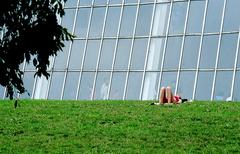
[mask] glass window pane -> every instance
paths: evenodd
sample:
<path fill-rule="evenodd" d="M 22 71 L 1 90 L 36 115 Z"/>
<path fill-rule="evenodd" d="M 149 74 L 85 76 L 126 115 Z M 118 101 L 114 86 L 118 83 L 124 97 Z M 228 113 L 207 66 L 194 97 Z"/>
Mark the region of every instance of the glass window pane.
<path fill-rule="evenodd" d="M 218 37 L 220 36 L 216 35 L 212 35 L 210 36 L 204 36 L 203 40 L 201 56 L 200 61 L 200 68 L 213 68 L 215 67 L 216 57 L 218 45 Z"/>
<path fill-rule="evenodd" d="M 157 4 L 156 6 L 154 18 L 153 25 L 152 35 L 165 35 L 166 33 L 166 31 L 168 20 L 170 7 L 169 3 L 166 3 L 162 4 Z"/>
<path fill-rule="evenodd" d="M 141 3 L 148 2 L 154 2 L 154 0 L 140 0 Z"/>
<path fill-rule="evenodd" d="M 189 72 L 185 71 L 183 71 L 185 72 L 180 72 L 179 84 L 178 87 L 177 94 L 178 94 L 183 98 L 191 99 L 192 97 L 194 85 L 195 77 L 195 72 L 191 71 L 192 72 L 188 71 Z"/>
<path fill-rule="evenodd" d="M 170 86 L 172 89 L 173 93 L 175 92 L 176 84 L 177 72 L 163 72 L 162 75 L 162 79 L 160 85 L 160 87 L 165 87 Z"/>
<path fill-rule="evenodd" d="M 115 64 L 114 69 L 127 69 L 128 65 L 130 51 L 131 45 L 131 39 L 120 39 L 118 44 L 118 48 L 117 50 Z"/>
<path fill-rule="evenodd" d="M 62 26 L 68 29 L 69 32 L 72 32 L 74 20 L 76 10 L 74 9 L 65 9 L 65 14 L 62 19 Z"/>
<path fill-rule="evenodd" d="M 94 4 L 97 5 L 102 5 L 107 4 L 107 0 L 94 0 Z"/>
<path fill-rule="evenodd" d="M 68 99 L 72 99 L 72 100 L 76 99 L 76 95 L 78 84 L 79 76 L 79 72 L 68 72 L 66 80 L 66 84 L 65 85 L 63 99 L 70 100 Z"/>
<path fill-rule="evenodd" d="M 120 32 L 120 36 L 132 36 L 133 34 L 134 24 L 136 16 L 136 6 L 125 6 L 123 10 L 122 20 Z"/>
<path fill-rule="evenodd" d="M 234 67 L 236 52 L 238 37 L 238 35 L 236 34 L 226 34 L 222 36 L 222 40 L 221 43 L 219 59 L 218 68 L 232 68 Z"/>
<path fill-rule="evenodd" d="M 88 43 L 86 53 L 84 66 L 84 70 L 87 70 L 96 69 L 97 60 L 98 56 L 100 41 L 98 40 L 89 40 Z"/>
<path fill-rule="evenodd" d="M 110 99 L 113 100 L 121 100 L 123 97 L 125 83 L 126 77 L 126 73 L 119 72 L 115 72 L 113 73 L 112 82 L 110 94 Z"/>
<path fill-rule="evenodd" d="M 83 74 L 82 72 L 81 86 L 80 84 L 79 99 L 82 100 L 90 100 L 92 95 L 93 90 L 94 74 L 96 73 L 90 72 L 84 72 Z"/>
<path fill-rule="evenodd" d="M 169 37 L 167 44 L 167 50 L 166 48 L 165 58 L 164 69 L 174 69 L 178 68 L 179 63 L 180 51 L 181 51 L 182 37 Z"/>
<path fill-rule="evenodd" d="M 80 8 L 78 11 L 78 13 L 76 21 L 75 34 L 78 38 L 82 38 L 86 37 L 87 33 L 88 26 L 90 13 L 90 8 Z"/>
<path fill-rule="evenodd" d="M 68 55 L 70 44 L 69 40 L 68 42 L 63 43 L 65 44 L 65 48 L 64 46 L 63 51 L 59 51 L 55 59 L 54 68 L 57 69 L 64 70 L 66 67 Z"/>
<path fill-rule="evenodd" d="M 122 0 L 110 0 L 109 4 L 122 4 Z"/>
<path fill-rule="evenodd" d="M 180 2 L 178 3 L 173 3 L 173 5 L 171 17 L 169 33 L 172 34 L 176 34 L 183 33 L 184 29 L 185 22 L 186 16 L 187 6 L 187 2 Z"/>
<path fill-rule="evenodd" d="M 64 77 L 64 72 L 53 72 L 51 82 L 49 93 L 49 98 L 47 99 L 60 99 L 61 97 L 62 86 Z"/>
<path fill-rule="evenodd" d="M 145 100 L 153 100 L 157 99 L 157 96 L 159 92 L 158 86 L 159 78 L 159 73 L 155 72 L 147 72 L 145 77 L 144 86 L 142 99 Z"/>
<path fill-rule="evenodd" d="M 91 5 L 93 0 L 80 0 L 80 5 Z"/>
<path fill-rule="evenodd" d="M 236 101 L 240 101 L 240 92 L 239 94 L 240 88 L 240 71 L 238 71 L 236 72 L 235 83 L 234 87 L 233 100 Z"/>
<path fill-rule="evenodd" d="M 5 88 L 4 87 L 0 85 L 0 100 L 3 99 L 4 95 Z"/>
<path fill-rule="evenodd" d="M 160 38 L 152 38 L 150 46 L 150 49 L 148 57 L 147 66 L 147 70 L 160 70 L 161 62 L 162 62 L 162 58 L 164 47 L 164 40 L 166 39 Z"/>
<path fill-rule="evenodd" d="M 84 40 L 74 40 L 74 43 L 73 41 L 71 52 L 69 65 L 69 69 L 80 69 L 81 67 L 83 54 L 84 50 L 85 42 Z"/>
<path fill-rule="evenodd" d="M 233 73 L 232 71 L 218 71 L 217 74 L 215 88 L 214 99 L 217 100 L 226 100 L 226 98 L 230 97 L 231 88 Z"/>
<path fill-rule="evenodd" d="M 197 85 L 196 90 L 196 98 L 194 99 L 199 100 L 210 100 L 211 98 L 212 87 L 213 81 L 213 77 L 214 73 L 212 72 L 199 72 L 198 77 Z"/>
<path fill-rule="evenodd" d="M 146 54 L 147 50 L 148 39 L 146 38 L 144 39 L 135 39 L 133 50 L 131 65 L 130 69 L 142 70 L 144 69 L 145 61 Z"/>
<path fill-rule="evenodd" d="M 110 73 L 100 72 L 99 74 L 98 72 L 97 78 L 95 90 L 94 97 L 95 100 L 107 100 L 108 91 L 109 87 Z"/>
<path fill-rule="evenodd" d="M 24 72 L 24 75 L 23 80 L 24 86 L 27 91 L 28 92 L 23 93 L 21 96 L 21 98 L 31 98 L 31 97 L 33 94 L 33 87 L 35 78 L 34 77 L 35 72 Z"/>
<path fill-rule="evenodd" d="M 196 68 L 198 57 L 199 48 L 200 44 L 200 37 L 198 36 L 188 36 L 185 38 L 185 42 L 183 54 L 182 65 L 181 67 L 184 68 Z"/>
<path fill-rule="evenodd" d="M 102 48 L 100 61 L 99 65 L 99 69 L 104 70 L 110 70 L 112 67 L 112 65 L 114 53 L 116 40 L 115 39 L 113 40 L 104 40 L 103 43 Z"/>
<path fill-rule="evenodd" d="M 77 1 L 79 0 L 67 0 L 67 2 L 66 2 L 64 7 L 77 7 Z"/>
<path fill-rule="evenodd" d="M 153 5 L 140 5 L 139 11 L 137 24 L 136 31 L 136 35 L 144 36 L 148 36 L 149 35 L 151 22 L 153 9 Z"/>
<path fill-rule="evenodd" d="M 208 6 L 206 18 L 205 31 L 208 32 L 219 32 L 220 30 L 222 15 L 223 10 L 224 0 L 211 0 L 208 2 Z"/>
<path fill-rule="evenodd" d="M 127 3 L 137 3 L 139 1 L 137 0 L 124 0 L 126 4 Z"/>
<path fill-rule="evenodd" d="M 223 30 L 226 31 L 237 31 L 239 30 L 240 20 L 239 16 L 240 12 L 240 8 L 239 10 L 240 5 L 240 1 L 238 0 L 231 0 L 227 1 L 225 14 L 224 25 Z"/>
<path fill-rule="evenodd" d="M 142 76 L 143 74 L 141 73 L 131 72 L 129 75 L 127 88 L 126 99 L 131 100 L 139 100 L 140 93 L 142 80 Z"/>
<path fill-rule="evenodd" d="M 89 37 L 101 37 L 102 34 L 103 24 L 105 13 L 105 9 L 107 8 L 103 7 L 98 7 L 100 8 L 94 8 L 93 11 L 91 23 L 89 35 Z"/>
<path fill-rule="evenodd" d="M 191 1 L 190 6 L 188 21 L 187 28 L 187 33 L 200 33 L 202 29 L 203 20 L 204 12 L 206 1 Z"/>
<path fill-rule="evenodd" d="M 106 21 L 106 25 L 105 32 L 104 36 L 110 37 L 117 36 L 119 22 L 121 9 L 120 7 L 109 7 L 108 13 Z"/>

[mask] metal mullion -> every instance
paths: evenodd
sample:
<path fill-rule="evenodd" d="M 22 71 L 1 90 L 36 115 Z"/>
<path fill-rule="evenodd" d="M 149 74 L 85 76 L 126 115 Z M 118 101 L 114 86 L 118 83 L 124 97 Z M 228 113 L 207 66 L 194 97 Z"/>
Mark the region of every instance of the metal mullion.
<path fill-rule="evenodd" d="M 80 86 L 83 72 L 83 68 L 85 60 L 86 53 L 88 42 L 89 34 L 91 23 L 93 11 L 94 6 L 93 8 L 94 0 L 92 0 L 91 10 L 90 13 L 89 17 L 88 26 L 86 37 L 85 41 L 86 40 L 84 47 L 84 51 L 82 60 L 81 67 L 79 74 L 78 85 L 76 95 L 76 101 L 78 98 L 79 93 L 80 89 Z"/>
<path fill-rule="evenodd" d="M 194 85 L 192 97 L 193 101 L 195 98 L 196 92 L 196 88 L 198 79 L 198 75 L 200 66 L 201 55 L 202 49 L 203 40 L 205 25 L 206 21 L 206 17 L 208 5 L 208 0 L 206 0 L 205 5 L 204 15 L 203 19 L 203 23 L 201 32 L 200 43 L 199 49 L 198 56 L 197 66 L 195 76 Z"/>
<path fill-rule="evenodd" d="M 177 74 L 176 85 L 174 94 L 175 93 L 176 95 L 178 88 L 179 82 L 180 72 L 182 61 L 184 47 L 185 43 L 186 33 L 187 26 L 189 13 L 190 4 L 190 0 L 188 0 L 186 16 L 185 21 L 183 36 L 181 47 L 179 62 Z"/>
<path fill-rule="evenodd" d="M 92 87 L 93 91 L 92 89 L 91 100 L 95 99 L 94 98 L 94 95 L 96 86 L 96 82 L 99 68 L 99 64 L 100 60 L 102 47 L 103 43 L 105 28 L 106 24 L 106 20 L 108 13 L 109 5 L 108 7 L 109 1 L 110 0 L 107 0 L 107 2 L 104 18 L 102 32 L 101 37 L 100 44 L 99 48 L 97 61 L 96 68 L 95 77 L 94 75 L 93 89 Z"/>
<path fill-rule="evenodd" d="M 236 51 L 235 60 L 234 68 L 232 81 L 231 90 L 230 98 L 233 100 L 233 94 L 235 82 L 237 68 L 238 56 L 239 52 L 240 40 L 240 28 L 239 26 L 239 31 L 237 45 Z"/>
<path fill-rule="evenodd" d="M 118 25 L 118 28 L 116 40 L 114 50 L 114 52 L 112 64 L 110 76 L 109 86 L 107 95 L 107 99 L 109 99 L 110 91 L 111 91 L 112 81 L 114 66 L 115 64 L 117 51 L 119 38 L 121 26 L 121 23 L 123 14 L 124 4 L 124 0 L 122 0 L 121 8 L 120 17 Z"/>
<path fill-rule="evenodd" d="M 216 77 L 218 64 L 220 51 L 221 43 L 222 36 L 223 26 L 225 13 L 226 5 L 226 0 L 224 2 L 223 10 L 222 15 L 222 17 L 220 31 L 218 42 L 217 54 L 216 59 L 215 65 L 214 76 L 212 87 L 211 98 L 211 102 L 213 99 L 214 93 L 215 91 Z"/>
<path fill-rule="evenodd" d="M 155 0 L 153 6 L 152 17 L 151 19 L 150 30 L 148 38 L 147 50 L 146 55 L 143 73 L 143 76 L 141 86 L 140 94 L 139 99 L 142 100 L 142 96 L 144 85 L 144 84 L 146 73 L 148 58 L 149 54 L 150 46 L 151 39 L 153 26 L 154 18 L 156 10 L 156 0 Z"/>
<path fill-rule="evenodd" d="M 140 0 L 138 0 L 137 6 L 136 15 L 134 26 L 132 37 L 131 47 L 130 52 L 128 64 L 128 68 L 126 76 L 125 84 L 124 89 L 123 99 L 124 101 L 126 97 L 127 85 L 128 87 L 128 82 L 130 71 L 131 62 L 132 58 L 133 50 L 135 38 L 136 29 L 137 25 L 139 12 L 140 4 Z"/>
<path fill-rule="evenodd" d="M 173 4 L 173 0 L 172 2 L 171 0 L 169 13 L 167 26 L 165 39 L 164 46 L 163 54 L 162 59 L 161 66 L 159 74 L 158 89 L 160 89 L 160 84 L 162 79 L 163 69 L 165 58 L 167 44 L 169 31 L 170 24 L 172 11 Z M 159 92 L 158 90 L 157 97 L 159 97 Z"/>

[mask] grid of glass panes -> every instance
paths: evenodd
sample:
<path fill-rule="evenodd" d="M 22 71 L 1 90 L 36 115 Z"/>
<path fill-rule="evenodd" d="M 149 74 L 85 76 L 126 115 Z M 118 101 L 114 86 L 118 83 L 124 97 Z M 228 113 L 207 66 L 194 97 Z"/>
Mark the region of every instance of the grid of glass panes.
<path fill-rule="evenodd" d="M 240 20 L 238 17 L 240 4 L 240 0 L 91 0 L 69 0 L 65 7 L 66 15 L 62 20 L 62 24 L 77 36 L 72 43 L 66 41 L 66 46 L 61 54 L 54 59 L 54 67 L 50 70 L 51 76 L 49 81 L 36 80 L 35 82 L 28 83 L 36 94 L 38 82 L 44 82 L 40 86 L 45 86 L 40 94 L 40 98 L 56 99 L 86 99 L 90 100 L 99 99 L 157 99 L 160 86 L 171 86 L 175 93 L 180 93 L 183 97 L 201 100 L 220 100 L 232 97 L 236 100 L 240 100 L 240 96 L 237 92 L 240 88 L 240 72 L 239 67 L 240 63 L 239 54 L 239 30 Z M 29 81 L 32 72 L 25 68 L 27 74 L 25 79 Z M 37 97 L 33 93 L 31 97 Z"/>

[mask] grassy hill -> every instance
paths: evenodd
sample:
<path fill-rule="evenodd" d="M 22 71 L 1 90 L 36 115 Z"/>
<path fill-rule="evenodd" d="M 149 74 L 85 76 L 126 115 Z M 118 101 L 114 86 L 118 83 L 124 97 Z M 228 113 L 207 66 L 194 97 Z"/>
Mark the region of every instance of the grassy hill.
<path fill-rule="evenodd" d="M 0 153 L 240 153 L 240 103 L 233 102 L 229 103 L 223 102 L 196 102 L 185 104 L 170 106 L 149 106 L 150 102 L 138 101 L 70 101 L 22 100 L 19 107 L 15 109 L 12 101 L 0 101 Z"/>

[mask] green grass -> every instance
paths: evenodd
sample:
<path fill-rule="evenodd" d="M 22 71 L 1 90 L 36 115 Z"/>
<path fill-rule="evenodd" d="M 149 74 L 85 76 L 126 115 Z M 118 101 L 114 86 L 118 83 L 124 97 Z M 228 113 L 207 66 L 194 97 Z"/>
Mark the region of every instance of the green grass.
<path fill-rule="evenodd" d="M 197 102 L 173 106 L 150 106 L 149 102 L 137 101 L 49 101 L 41 100 L 37 101 L 23 100 L 20 103 L 21 107 L 14 109 L 12 101 L 0 101 L 0 153 L 99 153 L 240 153 L 240 103 L 210 102 Z"/>

